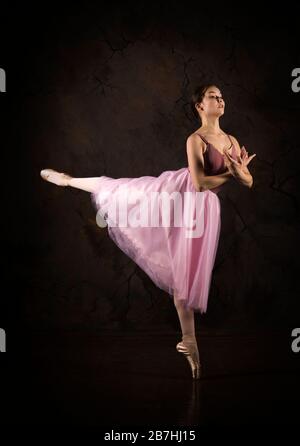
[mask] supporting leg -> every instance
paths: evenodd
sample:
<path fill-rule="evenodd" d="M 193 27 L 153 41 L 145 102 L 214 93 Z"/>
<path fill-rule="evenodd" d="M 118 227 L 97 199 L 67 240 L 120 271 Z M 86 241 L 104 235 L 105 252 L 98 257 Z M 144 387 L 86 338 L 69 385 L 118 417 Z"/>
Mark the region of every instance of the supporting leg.
<path fill-rule="evenodd" d="M 196 341 L 195 333 L 194 312 L 192 309 L 189 309 L 185 308 L 183 302 L 177 298 L 176 299 L 176 295 L 174 295 L 174 302 L 178 315 L 181 327 L 182 333 L 182 340 L 185 341 Z"/>
<path fill-rule="evenodd" d="M 185 308 L 183 302 L 174 295 L 174 302 L 178 315 L 181 327 L 182 333 L 182 341 L 177 344 L 176 347 L 177 351 L 185 356 L 188 361 L 191 368 L 193 379 L 200 379 L 201 375 L 201 367 L 198 348 L 195 333 L 194 311 L 191 309 Z"/>

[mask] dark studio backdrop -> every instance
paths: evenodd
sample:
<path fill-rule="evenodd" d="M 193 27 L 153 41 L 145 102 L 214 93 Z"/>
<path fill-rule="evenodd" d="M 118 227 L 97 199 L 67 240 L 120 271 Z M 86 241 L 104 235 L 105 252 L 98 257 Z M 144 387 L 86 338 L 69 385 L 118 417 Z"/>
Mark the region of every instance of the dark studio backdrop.
<path fill-rule="evenodd" d="M 27 356 L 32 357 L 41 332 L 59 339 L 65 333 L 97 333 L 109 330 L 122 335 L 141 332 L 164 333 L 175 338 L 180 328 L 173 302 L 108 238 L 107 229 L 98 228 L 89 193 L 70 188 L 59 188 L 42 180 L 39 171 L 48 167 L 79 177 L 110 176 L 114 178 L 153 175 L 187 166 L 185 140 L 199 125 L 189 109 L 189 100 L 194 87 L 200 83 L 214 83 L 221 89 L 226 103 L 225 115 L 219 120 L 223 130 L 235 136 L 255 158 L 249 165 L 255 184 L 250 190 L 233 182 L 224 185 L 220 194 L 222 227 L 206 315 L 196 316 L 197 331 L 208 336 L 218 333 L 237 336 L 245 332 L 270 334 L 279 332 L 286 349 L 286 359 L 292 368 L 298 356 L 291 352 L 291 330 L 300 325 L 299 272 L 299 172 L 300 158 L 299 115 L 300 95 L 292 90 L 292 70 L 300 65 L 296 34 L 298 13 L 273 6 L 272 15 L 254 8 L 247 11 L 219 5 L 213 8 L 206 3 L 147 3 L 138 2 L 101 4 L 97 2 L 78 5 L 32 4 L 27 2 L 17 8 L 4 10 L 2 16 L 0 65 L 6 72 L 6 93 L 1 93 L 2 216 L 3 282 L 0 323 L 7 333 L 6 371 Z"/>

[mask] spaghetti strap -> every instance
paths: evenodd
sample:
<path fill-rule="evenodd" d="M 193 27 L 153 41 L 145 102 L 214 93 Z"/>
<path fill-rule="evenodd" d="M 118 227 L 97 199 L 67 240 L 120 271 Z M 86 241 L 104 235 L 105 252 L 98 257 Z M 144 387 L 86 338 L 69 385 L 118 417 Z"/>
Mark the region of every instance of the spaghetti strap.
<path fill-rule="evenodd" d="M 204 136 L 203 136 L 199 133 L 196 132 L 196 136 L 197 134 L 206 144 L 210 144 L 209 143 Z M 226 134 L 228 137 L 230 141 L 231 145 L 230 147 L 234 145 L 233 144 L 232 140 L 229 135 L 230 134 Z"/>
<path fill-rule="evenodd" d="M 227 135 L 231 143 L 231 146 L 229 147 L 233 146 L 233 143 L 228 133 Z"/>
<path fill-rule="evenodd" d="M 207 140 L 199 133 L 195 132 L 195 134 L 199 136 L 206 144 L 209 144 Z"/>

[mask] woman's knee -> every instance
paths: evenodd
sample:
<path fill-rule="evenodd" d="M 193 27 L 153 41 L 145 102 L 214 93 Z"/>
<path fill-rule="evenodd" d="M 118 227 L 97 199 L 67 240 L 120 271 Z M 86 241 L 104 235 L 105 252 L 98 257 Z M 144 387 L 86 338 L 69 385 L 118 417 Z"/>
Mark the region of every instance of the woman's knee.
<path fill-rule="evenodd" d="M 174 304 L 176 308 L 180 309 L 185 308 L 184 301 L 178 297 L 179 296 L 174 295 Z"/>

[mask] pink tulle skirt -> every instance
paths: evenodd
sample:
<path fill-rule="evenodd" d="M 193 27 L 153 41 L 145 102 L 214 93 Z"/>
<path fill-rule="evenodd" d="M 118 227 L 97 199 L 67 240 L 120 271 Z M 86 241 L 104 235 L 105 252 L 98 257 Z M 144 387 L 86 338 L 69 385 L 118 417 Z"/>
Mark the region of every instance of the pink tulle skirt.
<path fill-rule="evenodd" d="M 220 202 L 217 194 L 209 190 L 197 193 L 191 180 L 189 169 L 185 167 L 178 170 L 162 172 L 158 177 L 150 176 L 144 176 L 136 178 L 113 178 L 106 176 L 99 177 L 99 186 L 96 192 L 91 194 L 92 202 L 97 211 L 97 222 L 101 221 L 99 226 L 107 225 L 109 236 L 120 249 L 128 256 L 149 276 L 156 286 L 165 291 L 171 296 L 183 301 L 185 307 L 201 313 L 206 313 L 213 268 L 217 250 L 221 226 L 220 207 Z M 120 215 L 126 215 L 132 219 L 133 225 L 121 224 Z M 168 219 L 162 225 L 162 213 L 170 210 Z M 150 216 L 158 218 L 156 226 L 149 224 Z M 141 215 L 149 217 L 143 227 L 141 223 Z M 175 206 L 177 219 L 181 217 L 179 226 L 175 224 Z M 126 201 L 123 211 L 113 213 L 112 210 L 120 209 Z M 188 218 L 184 219 L 184 215 L 192 217 L 194 222 L 194 227 Z M 165 192 L 166 201 L 161 200 Z"/>

